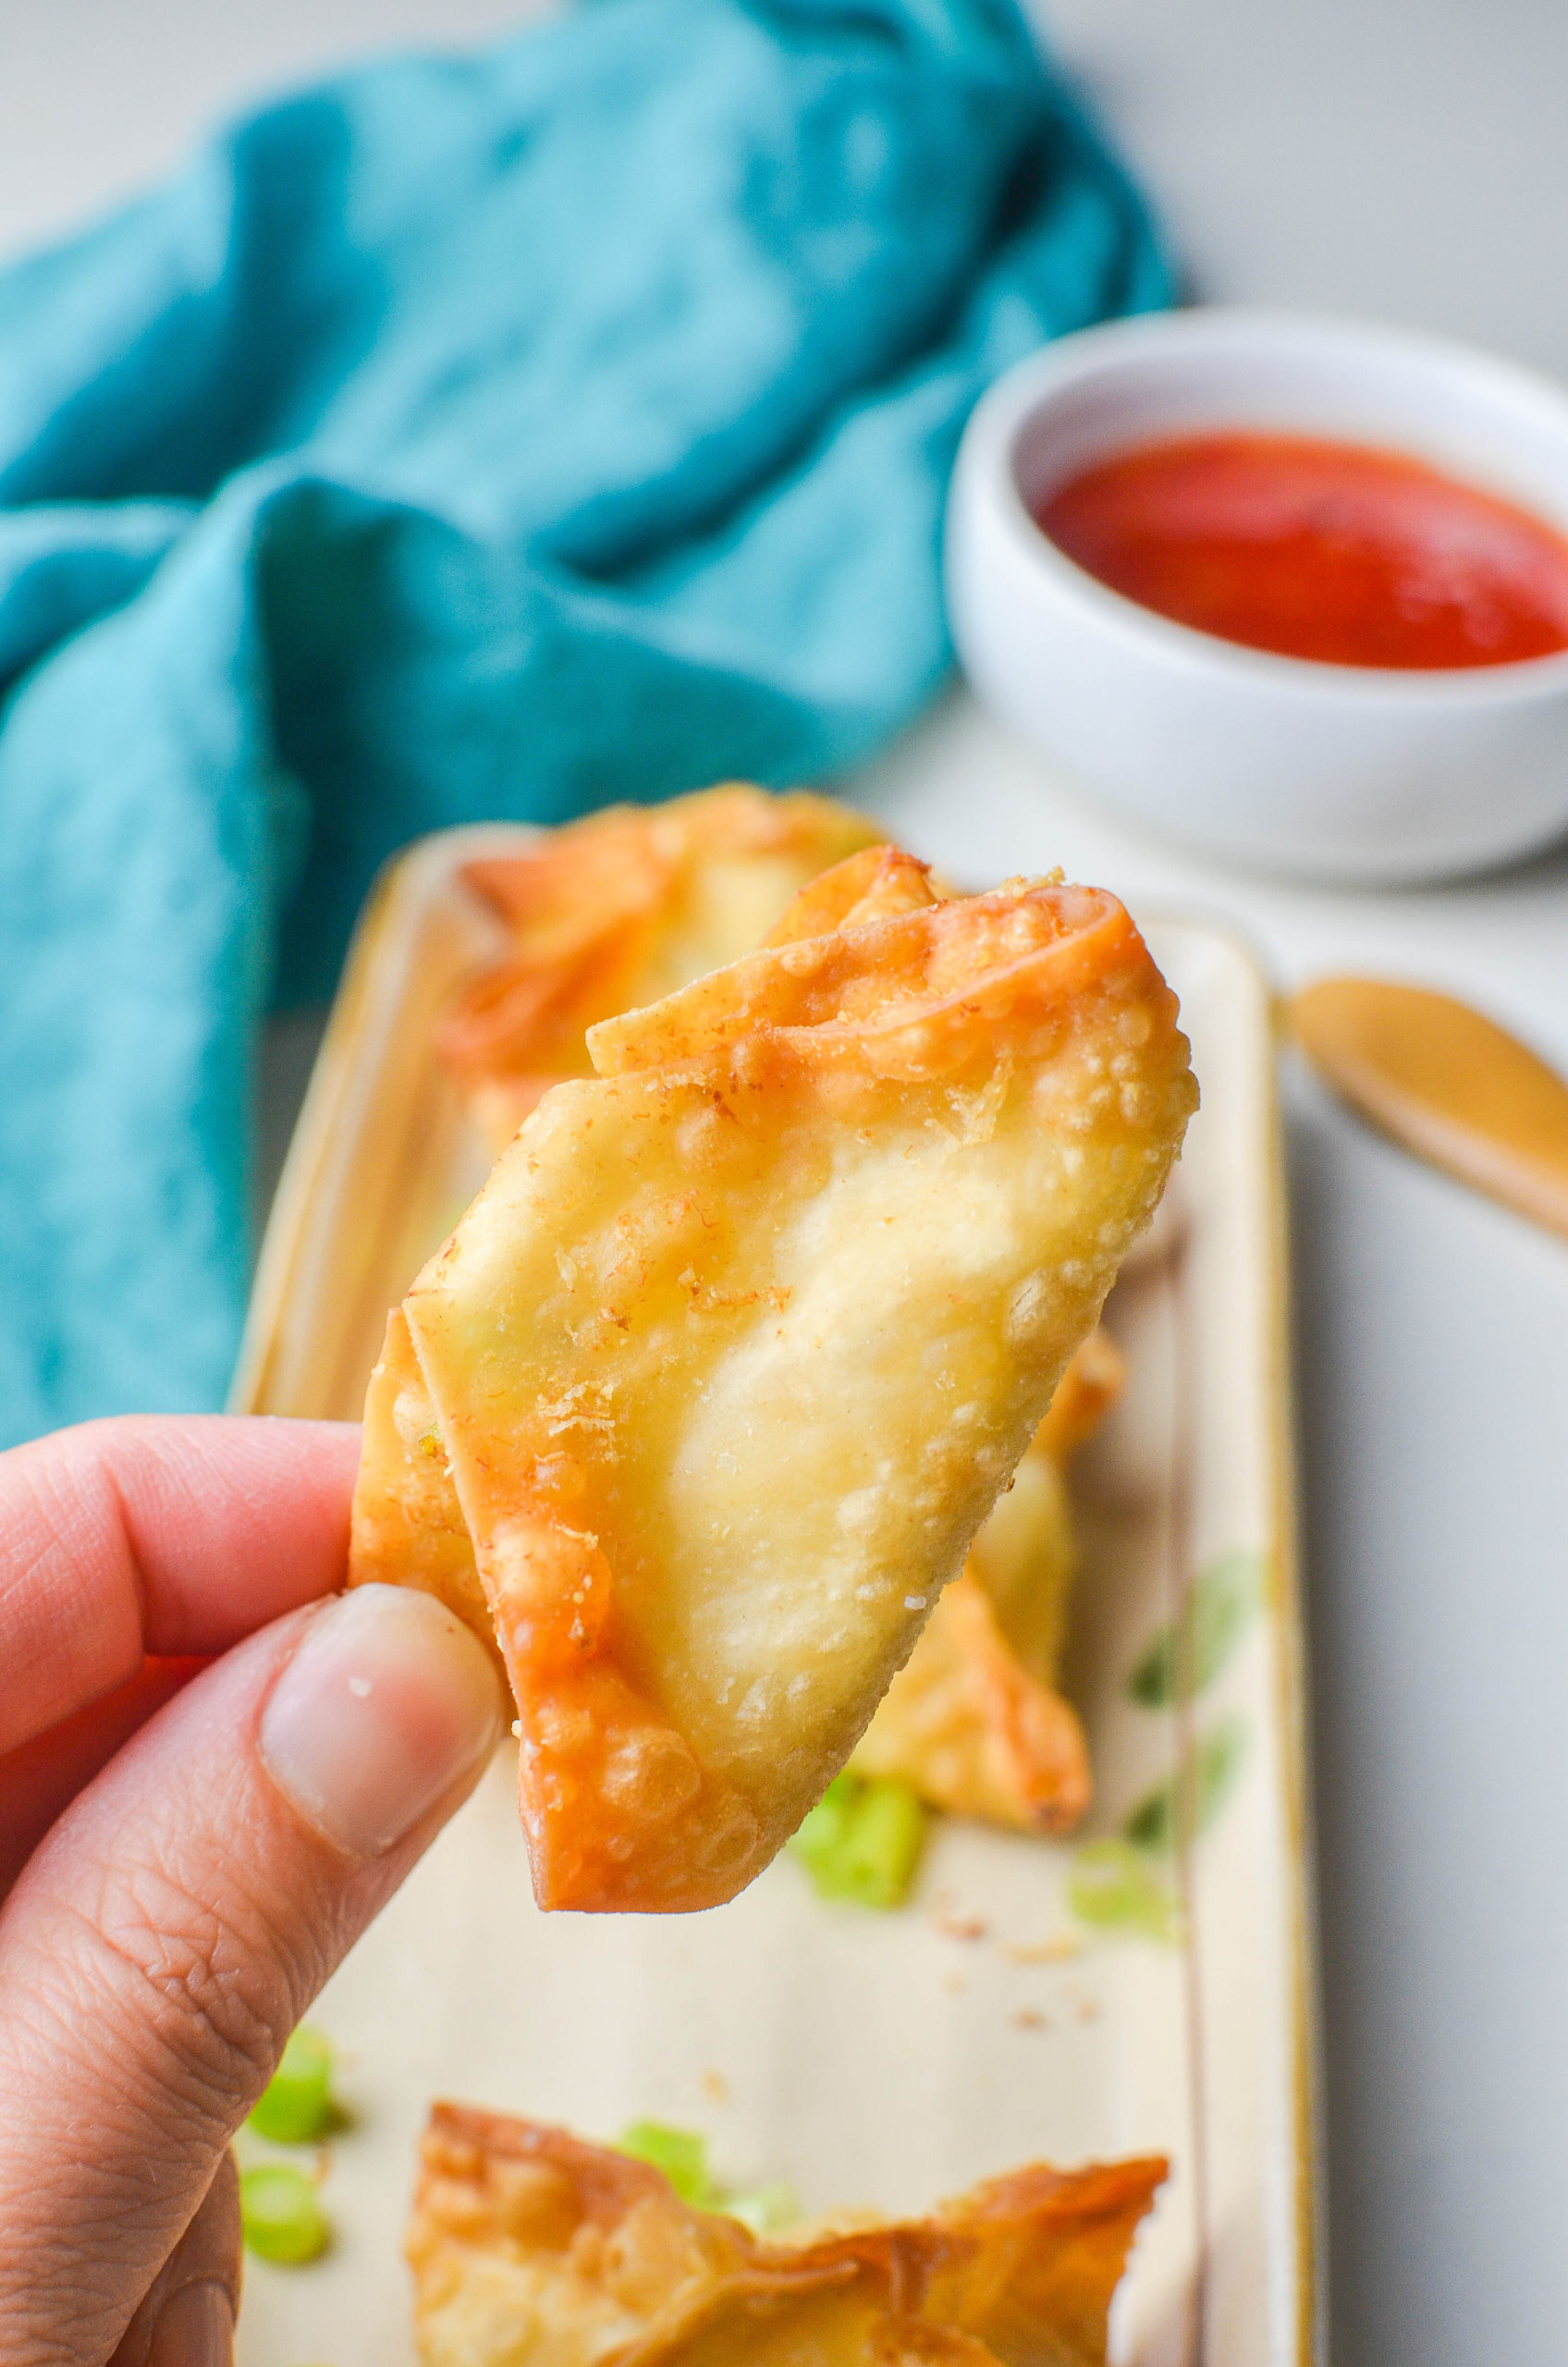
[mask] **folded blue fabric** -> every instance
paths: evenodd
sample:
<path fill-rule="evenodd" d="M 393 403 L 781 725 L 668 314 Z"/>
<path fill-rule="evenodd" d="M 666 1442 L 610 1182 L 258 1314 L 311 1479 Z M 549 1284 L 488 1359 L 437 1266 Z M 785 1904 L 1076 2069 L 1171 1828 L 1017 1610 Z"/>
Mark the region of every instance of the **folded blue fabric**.
<path fill-rule="evenodd" d="M 418 832 L 484 816 L 556 820 L 609 798 L 650 799 L 735 773 L 776 783 L 823 777 L 867 753 L 936 689 L 948 660 L 937 572 L 941 496 L 963 416 L 989 376 L 1047 336 L 1170 300 L 1169 274 L 1138 199 L 1004 0 L 605 0 L 477 57 L 398 59 L 348 75 L 244 121 L 173 185 L 83 238 L 0 275 L 0 1412 L 6 1441 L 99 1411 L 216 1405 L 230 1372 L 246 1288 L 249 1116 L 258 1026 L 268 1001 L 325 998 L 374 866 Z"/>

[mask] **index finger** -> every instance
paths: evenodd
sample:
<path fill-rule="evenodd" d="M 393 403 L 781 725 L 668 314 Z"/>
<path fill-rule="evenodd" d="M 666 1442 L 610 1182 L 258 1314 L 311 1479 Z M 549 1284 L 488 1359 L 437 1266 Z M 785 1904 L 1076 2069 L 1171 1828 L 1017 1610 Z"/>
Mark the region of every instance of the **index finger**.
<path fill-rule="evenodd" d="M 333 1589 L 342 1580 L 360 1433 L 354 1425 L 219 1417 L 137 1417 L 92 1422 L 0 1454 L 0 1755 L 134 1677 L 146 1657 L 214 1654 L 287 1611 Z"/>

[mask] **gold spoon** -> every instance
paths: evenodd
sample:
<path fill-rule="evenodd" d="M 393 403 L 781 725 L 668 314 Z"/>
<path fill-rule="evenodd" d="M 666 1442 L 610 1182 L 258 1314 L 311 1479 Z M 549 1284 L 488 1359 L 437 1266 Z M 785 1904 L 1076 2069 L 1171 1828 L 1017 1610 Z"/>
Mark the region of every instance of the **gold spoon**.
<path fill-rule="evenodd" d="M 1561 1235 L 1568 1237 L 1568 1083 L 1511 1034 L 1462 1001 L 1430 990 L 1370 978 L 1333 977 L 1303 988 L 1285 1007 L 1299 1045 L 1320 1073 L 1363 1115 L 1406 1147 Z"/>

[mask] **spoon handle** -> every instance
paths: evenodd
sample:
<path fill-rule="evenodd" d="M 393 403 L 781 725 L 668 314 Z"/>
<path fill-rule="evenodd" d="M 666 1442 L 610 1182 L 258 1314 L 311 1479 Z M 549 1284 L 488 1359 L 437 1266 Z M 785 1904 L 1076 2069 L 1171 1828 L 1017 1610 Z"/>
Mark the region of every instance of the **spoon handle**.
<path fill-rule="evenodd" d="M 1413 1152 L 1568 1239 L 1568 1083 L 1513 1036 L 1459 1000 L 1427 989 L 1367 977 L 1331 977 L 1314 983 L 1288 1000 L 1285 1012 L 1297 1042 L 1322 1077 L 1366 1119 Z"/>

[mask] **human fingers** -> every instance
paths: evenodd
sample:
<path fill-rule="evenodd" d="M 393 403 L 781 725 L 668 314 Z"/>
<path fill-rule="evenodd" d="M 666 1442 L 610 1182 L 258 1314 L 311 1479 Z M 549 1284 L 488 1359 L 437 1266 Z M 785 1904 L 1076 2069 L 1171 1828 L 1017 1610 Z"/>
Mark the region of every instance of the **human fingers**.
<path fill-rule="evenodd" d="M 221 2155 L 214 2179 L 194 2217 L 135 2314 L 113 2354 L 111 2367 L 230 2367 L 241 2275 L 241 2225 L 238 2172 L 231 2152 Z"/>
<path fill-rule="evenodd" d="M 5 1898 L 35 1846 L 74 1797 L 145 1722 L 207 1663 L 202 1659 L 147 1659 L 134 1679 L 0 1758 L 0 1903 Z"/>
<path fill-rule="evenodd" d="M 429 1596 L 370 1586 L 286 1619 L 224 1656 L 155 1715 L 73 1804 L 32 1858 L 0 1914 L 0 2354 L 9 2367 L 92 2367 L 108 2357 L 207 2189 L 217 2156 L 269 2078 L 285 2037 L 326 1977 L 476 1779 L 503 1724 L 499 1688 L 488 1656 L 466 1628 Z"/>
<path fill-rule="evenodd" d="M 122 1418 L 87 1424 L 0 1455 L 0 1755 L 137 1676 L 145 1656 L 209 1655 L 341 1582 L 359 1435 L 354 1425 L 194 1417 Z"/>

